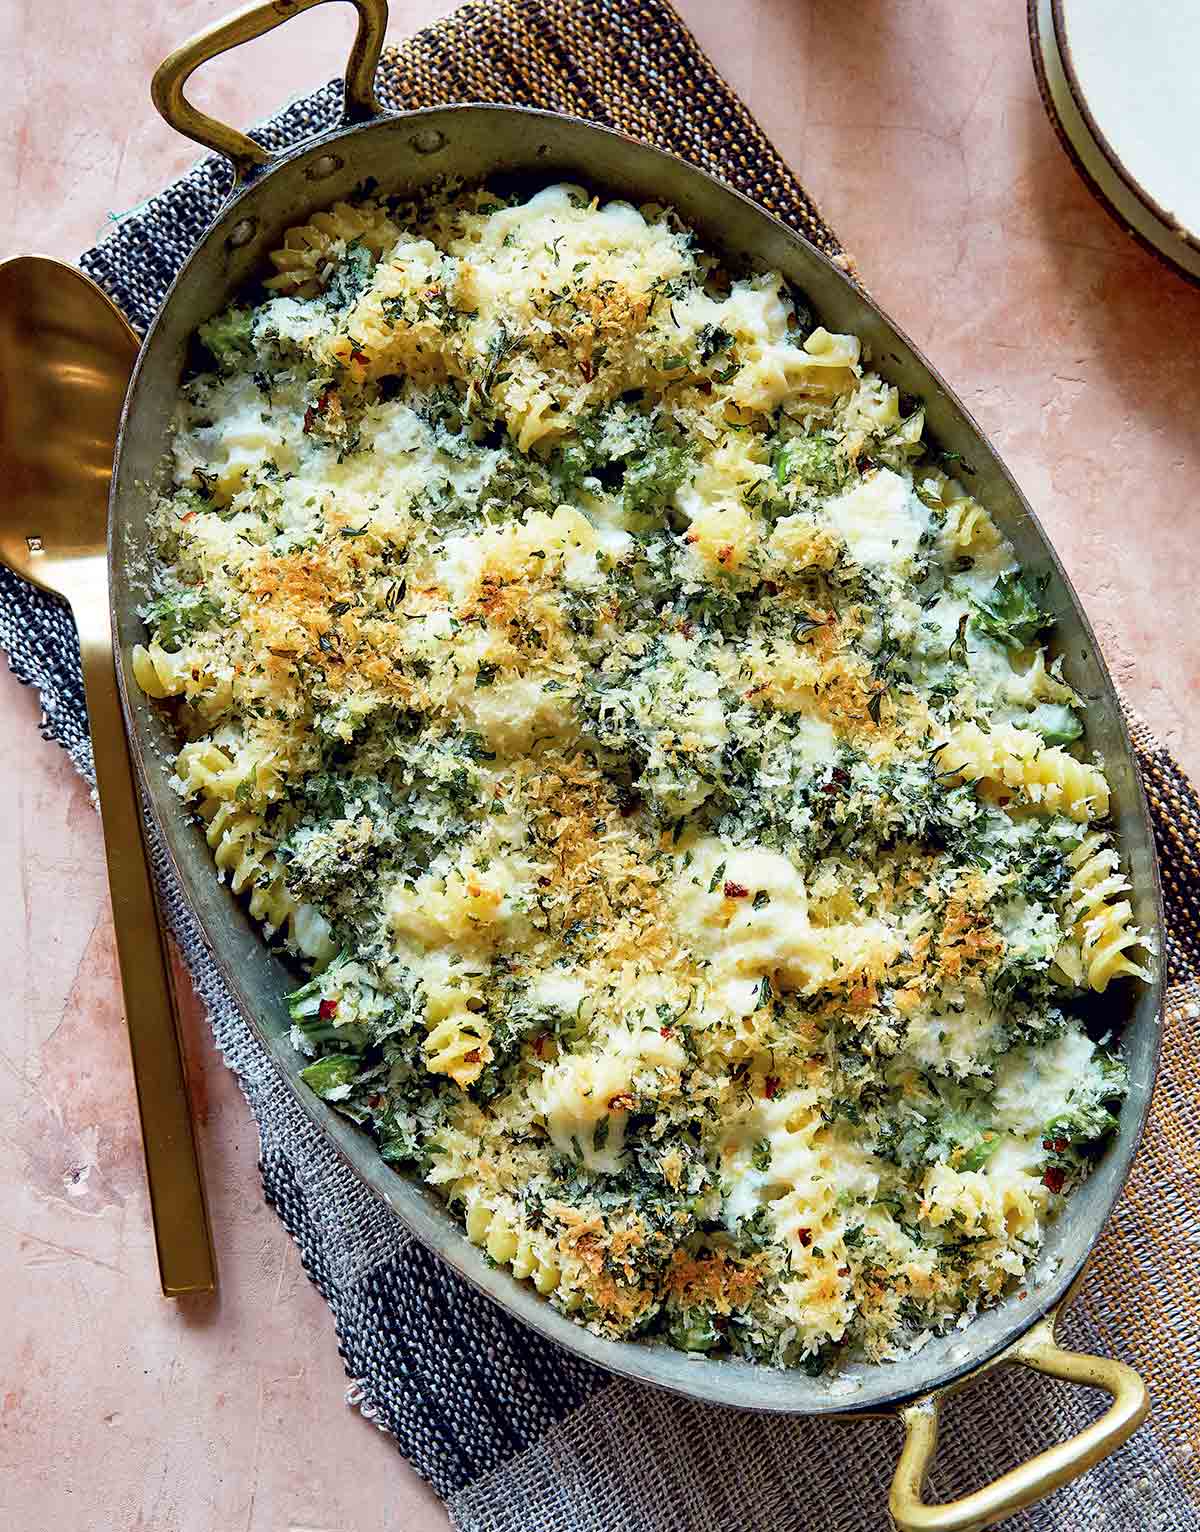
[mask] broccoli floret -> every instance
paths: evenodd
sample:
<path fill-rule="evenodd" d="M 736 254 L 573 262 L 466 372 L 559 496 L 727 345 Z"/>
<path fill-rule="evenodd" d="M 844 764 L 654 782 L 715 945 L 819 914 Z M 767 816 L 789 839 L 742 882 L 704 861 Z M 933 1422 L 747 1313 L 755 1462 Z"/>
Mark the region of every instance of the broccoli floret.
<path fill-rule="evenodd" d="M 595 460 L 592 450 L 581 438 L 565 445 L 554 454 L 553 469 L 556 483 L 562 493 L 569 495 L 582 488 L 585 479 L 594 472 Z"/>
<path fill-rule="evenodd" d="M 581 422 L 574 436 L 555 451 L 549 467 L 560 494 L 570 495 L 582 488 L 621 494 L 624 512 L 634 515 L 662 512 L 687 477 L 692 462 L 686 448 L 671 441 L 656 416 L 644 413 L 627 400 L 619 400 L 607 410 Z"/>
<path fill-rule="evenodd" d="M 931 1123 L 931 1138 L 925 1157 L 928 1162 L 945 1160 L 959 1170 L 976 1171 L 982 1169 L 999 1144 L 1000 1135 L 968 1111 L 948 1106 L 944 1111 L 936 1116 Z"/>
<path fill-rule="evenodd" d="M 256 355 L 253 337 L 255 310 L 233 306 L 200 325 L 198 332 L 199 339 L 212 358 L 221 373 L 232 373 Z"/>
<path fill-rule="evenodd" d="M 1081 737 L 1083 733 L 1083 724 L 1074 711 L 1065 704 L 1053 703 L 1041 703 L 1030 716 L 1029 722 L 1041 736 L 1047 745 L 1056 746 L 1068 745 Z"/>
<path fill-rule="evenodd" d="M 987 1107 L 967 1092 L 943 1080 L 937 1090 L 931 1090 L 924 1100 L 914 1101 L 916 1112 L 905 1120 L 882 1119 L 876 1132 L 875 1153 L 906 1169 L 917 1169 L 923 1165 L 945 1162 L 960 1170 L 977 1171 L 982 1169 L 999 1144 L 1001 1135 L 992 1128 L 986 1115 Z"/>
<path fill-rule="evenodd" d="M 957 1168 L 964 1171 L 978 1171 L 982 1169 L 996 1149 L 1000 1141 L 1000 1134 L 987 1132 L 970 1147 L 965 1148 L 959 1158 Z"/>
<path fill-rule="evenodd" d="M 347 1095 L 360 1067 L 361 1060 L 358 1056 L 345 1054 L 330 1054 L 301 1070 L 301 1077 L 317 1095 L 326 1100 L 338 1101 Z"/>
<path fill-rule="evenodd" d="M 648 514 L 666 506 L 687 477 L 690 461 L 689 456 L 684 448 L 665 443 L 653 447 L 627 467 L 622 487 L 622 503 L 626 514 Z"/>
<path fill-rule="evenodd" d="M 809 435 L 791 437 L 779 443 L 774 452 L 773 465 L 777 482 L 784 487 L 794 483 L 801 483 L 828 495 L 839 491 L 848 477 L 848 464 L 838 453 L 836 439 L 826 433 L 819 432 Z"/>
<path fill-rule="evenodd" d="M 981 599 L 973 599 L 975 624 L 985 633 L 1012 650 L 1023 649 L 1034 643 L 1040 633 L 1053 625 L 1054 618 L 1039 605 L 1038 598 L 1045 586 L 1021 574 L 1006 573 L 999 576 L 991 591 Z"/>
<path fill-rule="evenodd" d="M 715 1326 L 712 1314 L 701 1308 L 687 1308 L 672 1314 L 665 1335 L 672 1346 L 687 1352 L 709 1352 L 724 1344 L 724 1338 Z"/>
<path fill-rule="evenodd" d="M 220 605 L 200 590 L 184 587 L 180 587 L 163 594 L 139 609 L 139 614 L 154 633 L 156 642 L 167 652 L 178 652 L 187 638 L 198 629 L 213 625 L 221 616 Z"/>
<path fill-rule="evenodd" d="M 322 1046 L 333 1044 L 356 1050 L 363 1048 L 367 1042 L 366 1028 L 346 1019 L 352 1012 L 351 1006 L 333 998 L 333 992 L 342 988 L 341 974 L 349 960 L 344 951 L 320 974 L 287 996 L 288 1010 L 293 1023 L 293 1042 L 298 1050 L 313 1056 Z"/>
<path fill-rule="evenodd" d="M 1066 1109 L 1048 1122 L 1043 1129 L 1043 1142 L 1059 1153 L 1068 1146 L 1074 1149 L 1099 1142 L 1117 1130 L 1119 1122 L 1116 1110 L 1128 1087 L 1127 1069 L 1120 1058 L 1101 1049 L 1094 1055 L 1082 1077 L 1070 1092 Z"/>

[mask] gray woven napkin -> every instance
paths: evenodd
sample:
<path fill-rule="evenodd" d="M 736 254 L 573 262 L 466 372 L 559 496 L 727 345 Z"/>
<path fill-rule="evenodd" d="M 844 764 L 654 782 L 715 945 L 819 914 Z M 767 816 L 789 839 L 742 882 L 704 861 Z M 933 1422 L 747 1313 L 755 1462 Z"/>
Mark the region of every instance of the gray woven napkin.
<path fill-rule="evenodd" d="M 223 985 L 153 836 L 155 870 L 166 913 L 226 1061 L 236 1073 L 259 1128 L 264 1193 L 292 1235 L 307 1272 L 328 1302 L 351 1385 L 347 1399 L 383 1430 L 443 1497 L 461 1532 L 816 1532 L 856 1532 L 887 1526 L 886 1494 L 899 1444 L 899 1427 L 885 1421 L 816 1422 L 717 1410 L 614 1379 L 530 1332 L 425 1251 L 355 1176 L 300 1110 Z M 836 253 L 837 241 L 745 110 L 716 74 L 664 0 L 493 0 L 470 6 L 384 56 L 379 95 L 392 109 L 458 98 L 512 100 L 573 110 L 650 137 L 726 175 Z M 961 1493 L 1085 1424 L 1096 1411 L 1082 1392 L 1013 1370 L 975 1387 L 955 1406 L 929 1490 L 938 1498 Z M 1195 1529 L 1198 1506 L 1188 1488 L 1187 1444 L 1172 1418 L 1152 1424 L 1086 1479 L 1011 1524 L 1023 1528 Z M 143 330 L 224 195 L 230 177 L 222 162 L 207 160 L 115 226 L 80 262 Z M 0 570 L 0 641 L 16 674 L 42 693 L 44 737 L 63 745 L 90 779 L 91 759 L 74 627 L 62 605 Z M 335 84 L 291 105 L 256 133 L 264 144 L 283 148 L 337 120 L 341 87 Z M 1063 1326 L 1067 1344 L 1104 1351 L 1112 1347 L 1112 1308 L 1104 1295 L 1082 1299 Z M 1142 739 L 1143 762 L 1157 748 Z"/>

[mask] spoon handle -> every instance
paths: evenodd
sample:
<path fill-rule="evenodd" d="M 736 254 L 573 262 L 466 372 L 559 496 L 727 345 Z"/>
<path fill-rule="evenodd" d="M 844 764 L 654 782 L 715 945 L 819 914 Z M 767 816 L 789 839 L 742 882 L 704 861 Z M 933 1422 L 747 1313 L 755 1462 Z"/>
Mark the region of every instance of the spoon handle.
<path fill-rule="evenodd" d="M 129 758 L 115 670 L 107 597 L 107 571 L 101 555 L 72 592 L 72 605 L 78 629 L 117 946 L 162 1291 L 170 1297 L 212 1291 L 216 1285 L 215 1260 L 187 1090 L 175 997 L 143 839 L 141 804 Z"/>

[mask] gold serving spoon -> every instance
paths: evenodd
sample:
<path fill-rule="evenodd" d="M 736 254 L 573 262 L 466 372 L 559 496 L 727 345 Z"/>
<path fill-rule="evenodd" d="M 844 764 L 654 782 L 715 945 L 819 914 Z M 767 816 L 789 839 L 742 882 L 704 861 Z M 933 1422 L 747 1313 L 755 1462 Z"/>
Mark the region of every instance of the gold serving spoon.
<path fill-rule="evenodd" d="M 68 601 L 78 629 L 119 962 L 137 1095 L 162 1292 L 168 1297 L 211 1291 L 215 1286 L 215 1262 L 188 1098 L 172 982 L 143 842 L 140 801 L 127 748 L 113 655 L 106 544 L 108 498 L 118 422 L 139 342 L 119 312 L 95 284 L 67 264 L 40 257 L 20 257 L 0 264 L 0 558 L 12 571 Z"/>

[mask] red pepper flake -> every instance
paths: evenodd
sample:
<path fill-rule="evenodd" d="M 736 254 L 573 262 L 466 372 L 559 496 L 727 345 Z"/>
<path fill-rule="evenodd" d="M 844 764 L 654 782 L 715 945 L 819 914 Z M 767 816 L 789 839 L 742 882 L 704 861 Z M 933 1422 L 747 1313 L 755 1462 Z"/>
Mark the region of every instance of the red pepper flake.
<path fill-rule="evenodd" d="M 464 1060 L 469 1063 L 476 1063 L 480 1062 L 481 1054 L 479 1047 L 471 1050 L 464 1055 Z"/>
<path fill-rule="evenodd" d="M 699 541 L 699 534 L 692 532 L 690 532 L 685 535 L 683 540 L 685 544 L 692 545 Z"/>
<path fill-rule="evenodd" d="M 608 1099 L 607 1106 L 609 1111 L 623 1111 L 627 1112 L 633 1109 L 635 1103 L 632 1095 L 628 1093 L 618 1093 Z"/>
<path fill-rule="evenodd" d="M 1062 1137 L 1054 1139 L 1053 1148 L 1056 1152 L 1063 1153 L 1069 1146 L 1069 1139 Z"/>
<path fill-rule="evenodd" d="M 764 1097 L 769 1100 L 774 1098 L 778 1091 L 781 1083 L 780 1077 L 773 1075 L 769 1075 L 764 1078 L 763 1091 Z"/>
<path fill-rule="evenodd" d="M 671 1038 L 674 1034 L 674 1028 L 670 1026 L 664 1026 L 660 1028 L 660 1035 L 664 1038 Z"/>
<path fill-rule="evenodd" d="M 1048 1151 L 1053 1148 L 1053 1144 L 1051 1140 L 1045 1137 L 1042 1141 L 1042 1148 Z"/>
<path fill-rule="evenodd" d="M 593 367 L 590 359 L 582 358 L 579 362 L 579 369 L 585 382 L 591 382 L 593 379 Z"/>
<path fill-rule="evenodd" d="M 363 366 L 368 364 L 369 359 L 366 353 L 357 348 L 352 348 L 351 353 L 351 360 Z"/>
<path fill-rule="evenodd" d="M 796 1230 L 796 1236 L 802 1247 L 807 1248 L 811 1245 L 812 1241 L 811 1230 L 805 1227 L 801 1227 Z"/>
<path fill-rule="evenodd" d="M 549 1039 L 548 1033 L 541 1033 L 533 1040 L 532 1047 L 535 1055 L 540 1061 L 545 1055 L 545 1049 Z"/>
<path fill-rule="evenodd" d="M 729 899 L 738 899 L 747 897 L 750 891 L 746 886 L 731 880 L 727 880 L 724 884 L 724 896 Z"/>
<path fill-rule="evenodd" d="M 311 405 L 306 409 L 303 428 L 305 433 L 311 433 L 318 417 L 324 415 L 328 409 L 335 392 L 334 388 L 330 386 L 323 390 L 315 405 Z"/>
<path fill-rule="evenodd" d="M 724 545 L 718 550 L 717 557 L 719 563 L 724 566 L 728 565 L 732 560 L 734 553 L 734 549 L 733 545 Z"/>
<path fill-rule="evenodd" d="M 837 1274 L 842 1277 L 848 1277 L 851 1273 L 851 1268 L 848 1266 L 844 1266 L 837 1268 Z"/>
<path fill-rule="evenodd" d="M 1061 1193 L 1066 1181 L 1066 1171 L 1058 1167 L 1050 1167 L 1045 1172 L 1042 1178 L 1042 1183 L 1054 1194 Z"/>
<path fill-rule="evenodd" d="M 320 1002 L 318 1015 L 321 1020 L 331 1020 L 336 1017 L 338 1009 L 338 1001 L 331 999 L 325 999 Z"/>
<path fill-rule="evenodd" d="M 679 630 L 684 637 L 688 639 L 694 637 L 695 628 L 693 623 L 689 620 L 685 620 L 680 625 Z"/>

